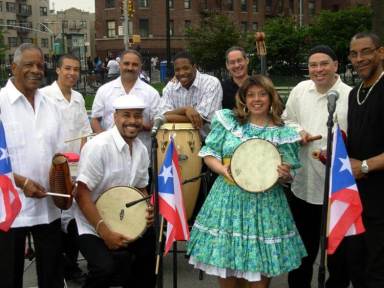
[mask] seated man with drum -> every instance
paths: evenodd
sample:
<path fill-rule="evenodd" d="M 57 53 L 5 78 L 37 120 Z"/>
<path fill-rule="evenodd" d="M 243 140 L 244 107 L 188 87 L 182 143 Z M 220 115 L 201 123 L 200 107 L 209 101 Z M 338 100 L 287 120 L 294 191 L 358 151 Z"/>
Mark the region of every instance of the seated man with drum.
<path fill-rule="evenodd" d="M 295 130 L 284 125 L 280 117 L 283 110 L 283 105 L 271 81 L 266 76 L 256 75 L 245 80 L 236 96 L 236 107 L 234 111 L 226 109 L 217 111 L 212 121 L 212 129 L 199 153 L 209 168 L 219 175 L 212 187 L 208 196 L 195 221 L 188 246 L 191 264 L 209 274 L 218 276 L 220 287 L 236 287 L 245 280 L 250 287 L 268 287 L 271 278 L 288 272 L 298 267 L 306 252 L 291 215 L 282 185 L 292 180 L 293 170 L 300 166 L 298 156 L 300 136 Z M 237 150 L 243 147 L 246 155 L 238 155 L 238 160 L 243 160 L 243 164 L 234 168 L 226 163 L 235 161 Z M 275 176 L 267 185 L 261 185 L 270 174 Z M 266 159 L 263 163 L 255 164 L 260 157 Z M 253 145 L 258 142 L 262 147 Z M 275 156 L 268 159 L 268 155 Z"/>
<path fill-rule="evenodd" d="M 200 129 L 202 136 L 205 137 L 208 132 L 211 119 L 215 111 L 221 109 L 221 105 L 223 93 L 220 82 L 216 77 L 201 73 L 197 70 L 196 65 L 191 55 L 183 51 L 176 54 L 173 60 L 176 81 L 169 81 L 163 90 L 163 94 L 161 100 L 161 113 L 165 115 L 168 122 L 178 122 L 191 123 L 195 129 Z"/>
<path fill-rule="evenodd" d="M 126 209 L 125 205 L 130 199 L 123 199 L 120 195 L 127 195 L 126 189 L 132 194 L 144 196 L 147 194 L 149 157 L 145 145 L 136 137 L 143 126 L 143 113 L 145 106 L 144 102 L 134 94 L 129 97 L 120 97 L 114 100 L 113 105 L 115 110 L 114 117 L 115 126 L 111 129 L 101 133 L 86 143 L 82 150 L 79 167 L 78 186 L 76 198 L 79 207 L 74 211 L 79 234 L 79 244 L 80 250 L 88 262 L 89 271 L 86 282 L 86 287 L 108 287 L 112 285 L 120 285 L 132 287 L 154 287 L 156 282 L 155 273 L 155 243 L 154 232 L 151 226 L 153 219 L 153 209 L 144 202 L 144 212 L 136 214 L 143 216 L 138 218 L 131 217 L 130 209 L 136 205 Z M 125 226 L 114 225 L 117 223 L 109 220 L 115 215 Z M 102 206 L 97 204 L 101 198 L 110 198 L 103 203 L 110 202 Z M 134 228 L 138 226 L 144 227 L 138 233 Z M 135 230 L 136 234 L 130 232 Z"/>

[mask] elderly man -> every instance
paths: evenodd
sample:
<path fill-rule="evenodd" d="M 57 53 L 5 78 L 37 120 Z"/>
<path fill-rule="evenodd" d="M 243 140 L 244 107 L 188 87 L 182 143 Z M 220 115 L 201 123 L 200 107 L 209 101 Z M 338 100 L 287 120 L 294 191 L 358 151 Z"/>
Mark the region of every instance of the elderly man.
<path fill-rule="evenodd" d="M 128 97 L 119 97 L 113 101 L 112 106 L 115 110 L 114 117 L 115 127 L 98 135 L 86 143 L 81 153 L 77 196 L 78 208 L 75 212 L 76 221 L 78 228 L 80 250 L 88 262 L 89 270 L 86 282 L 86 287 L 107 287 L 117 284 L 126 287 L 154 287 L 156 283 L 154 274 L 155 260 L 155 240 L 153 228 L 149 226 L 153 223 L 153 211 L 152 207 L 147 207 L 147 220 L 148 230 L 142 237 L 132 243 L 130 239 L 107 226 L 95 205 L 96 200 L 108 189 L 117 186 L 132 186 L 147 194 L 146 187 L 148 183 L 148 173 L 149 159 L 147 151 L 144 145 L 137 137 L 143 125 L 143 115 L 145 107 L 144 101 L 133 94 Z M 113 282 L 117 275 L 121 278 L 120 283 Z M 113 214 L 117 211 L 108 211 Z M 130 262 L 133 256 L 133 263 Z"/>
<path fill-rule="evenodd" d="M 383 67 L 384 55 L 384 49 L 377 34 L 368 33 L 358 33 L 352 37 L 350 44 L 349 59 L 362 81 L 359 85 L 352 90 L 349 97 L 347 150 L 351 161 L 352 170 L 354 174 L 363 205 L 363 221 L 367 232 L 358 236 L 354 236 L 354 240 L 346 244 L 353 244 L 347 252 L 354 255 L 354 264 L 350 273 L 360 275 L 365 278 L 363 282 L 364 286 L 353 286 L 368 288 L 384 287 L 384 211 L 382 203 L 384 202 L 383 186 L 384 172 L 384 139 L 383 135 L 384 123 L 384 115 L 383 111 L 384 103 L 384 71 Z M 356 239 L 362 246 L 356 247 Z"/>
<path fill-rule="evenodd" d="M 218 79 L 207 74 L 200 73 L 197 69 L 193 58 L 186 52 L 182 51 L 175 55 L 173 61 L 176 81 L 169 81 L 163 91 L 161 113 L 165 115 L 168 122 L 189 122 L 196 128 L 201 130 L 202 135 L 205 136 L 209 130 L 210 121 L 215 111 L 221 109 L 222 95 L 222 89 Z"/>
<path fill-rule="evenodd" d="M 51 197 L 47 197 L 49 172 L 53 155 L 61 150 L 59 145 L 63 143 L 62 137 L 60 110 L 40 92 L 38 88 L 43 78 L 44 60 L 42 51 L 37 47 L 31 44 L 22 44 L 16 49 L 12 65 L 13 76 L 7 83 L 0 93 L 0 106 L 1 116 L 5 129 L 7 143 L 17 189 L 22 203 L 22 208 L 8 232 L 0 232 L 0 278 L 2 287 L 23 287 L 24 254 L 26 234 L 31 231 L 34 241 L 36 255 L 38 286 L 47 288 L 58 287 L 63 287 L 63 275 L 61 257 L 61 244 L 60 211 L 54 204 Z"/>
<path fill-rule="evenodd" d="M 132 95 L 136 95 L 142 99 L 146 105 L 143 116 L 143 131 L 140 132 L 138 136 L 143 142 L 149 153 L 151 146 L 150 131 L 152 127 L 153 121 L 158 114 L 160 103 L 160 97 L 158 92 L 151 86 L 140 79 L 139 77 L 142 66 L 142 57 L 140 53 L 132 49 L 128 49 L 121 54 L 119 66 L 120 68 L 120 77 L 105 84 L 98 89 L 93 103 L 91 125 L 94 132 L 98 133 L 108 129 L 114 125 L 113 116 L 114 110 L 112 104 L 115 99 L 122 96 L 128 98 Z"/>
<path fill-rule="evenodd" d="M 297 127 L 300 132 L 303 144 L 300 151 L 300 159 L 302 167 L 298 170 L 291 186 L 292 194 L 289 201 L 296 224 L 307 250 L 308 256 L 304 258 L 300 267 L 290 272 L 288 278 L 290 288 L 300 287 L 304 288 L 311 287 L 313 265 L 319 250 L 320 232 L 325 174 L 325 168 L 323 164 L 312 157 L 312 152 L 326 146 L 327 140 L 327 128 L 326 124 L 328 116 L 327 105 L 327 91 L 336 90 L 339 94 L 335 115 L 342 130 L 346 130 L 347 124 L 348 95 L 351 88 L 342 82 L 337 72 L 338 64 L 337 58 L 334 52 L 329 46 L 321 45 L 312 48 L 309 52 L 308 65 L 310 80 L 303 81 L 293 88 L 289 96 L 283 116 L 285 121 Z M 343 279 L 343 273 L 333 272 L 337 269 L 343 269 L 342 265 L 333 265 L 333 258 L 336 262 L 337 256 L 330 256 L 328 266 L 330 277 L 326 286 L 338 288 L 349 286 L 348 281 Z M 323 139 L 309 143 L 310 136 L 321 135 Z"/>
<path fill-rule="evenodd" d="M 235 96 L 239 88 L 245 80 L 249 77 L 248 72 L 248 68 L 249 60 L 243 47 L 233 46 L 226 51 L 226 67 L 231 77 L 228 79 L 222 82 L 223 95 L 222 108 L 229 109 L 233 109 L 235 106 Z"/>

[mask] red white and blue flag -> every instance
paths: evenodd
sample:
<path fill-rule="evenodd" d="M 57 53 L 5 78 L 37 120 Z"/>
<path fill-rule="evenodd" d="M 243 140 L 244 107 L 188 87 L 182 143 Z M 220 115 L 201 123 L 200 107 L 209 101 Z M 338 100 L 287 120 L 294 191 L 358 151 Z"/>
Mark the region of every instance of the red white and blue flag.
<path fill-rule="evenodd" d="M 186 215 L 185 211 L 181 186 L 181 175 L 178 162 L 178 156 L 173 139 L 172 137 L 166 152 L 165 158 L 163 164 L 160 169 L 160 173 L 158 177 L 159 205 L 159 212 L 167 221 L 167 233 L 165 245 L 165 256 L 171 248 L 173 242 L 177 240 L 189 240 L 189 232 Z"/>
<path fill-rule="evenodd" d="M 11 165 L 10 159 L 7 148 L 4 129 L 2 122 L 0 120 L 0 230 L 4 231 L 8 231 L 19 212 L 21 208 L 21 202 L 17 191 L 15 188 Z"/>
<path fill-rule="evenodd" d="M 327 254 L 333 254 L 344 237 L 359 234 L 365 231 L 362 221 L 362 212 L 363 210 L 357 186 L 353 175 L 349 158 L 344 143 L 339 126 L 337 125 L 333 138 L 333 152 L 331 166 L 330 188 L 329 197 L 330 202 L 329 211 L 328 243 Z"/>

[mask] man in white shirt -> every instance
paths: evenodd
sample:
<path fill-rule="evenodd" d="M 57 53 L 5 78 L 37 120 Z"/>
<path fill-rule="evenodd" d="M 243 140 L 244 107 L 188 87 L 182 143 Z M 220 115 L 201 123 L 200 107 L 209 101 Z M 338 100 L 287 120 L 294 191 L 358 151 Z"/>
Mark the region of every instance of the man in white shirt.
<path fill-rule="evenodd" d="M 87 137 L 92 131 L 85 107 L 85 103 L 82 95 L 78 92 L 72 89 L 76 84 L 80 75 L 80 60 L 74 55 L 67 54 L 60 57 L 57 63 L 56 72 L 58 76 L 57 80 L 50 85 L 39 90 L 44 94 L 58 106 L 62 112 L 63 118 L 61 123 L 63 131 L 63 141 L 78 138 L 80 139 L 71 142 L 63 143 L 65 152 L 80 154 L 81 147 L 85 144 Z M 76 239 L 77 231 L 76 225 L 73 214 L 73 205 L 71 208 L 62 212 L 61 223 L 63 234 L 64 268 L 64 274 L 66 279 L 71 279 L 80 278 L 83 274 L 77 263 L 78 253 L 78 247 Z M 74 177 L 78 175 L 70 175 Z"/>
<path fill-rule="evenodd" d="M 61 151 L 60 146 L 62 139 L 60 110 L 38 90 L 44 75 L 44 58 L 41 49 L 31 44 L 24 43 L 16 49 L 12 65 L 13 76 L 0 91 L 0 104 L 1 118 L 4 125 L 9 154 L 14 174 L 15 181 L 22 204 L 22 208 L 8 232 L 0 232 L 0 278 L 2 287 L 23 287 L 24 254 L 26 234 L 30 231 L 33 237 L 36 255 L 38 286 L 47 288 L 58 287 L 63 287 L 63 276 L 61 256 L 61 244 L 60 211 L 53 203 L 52 197 L 46 195 L 48 188 L 48 177 L 53 155 Z"/>
<path fill-rule="evenodd" d="M 75 214 L 79 233 L 79 242 L 80 250 L 88 262 L 89 271 L 85 287 L 108 287 L 116 283 L 112 283 L 117 270 L 124 271 L 122 282 L 117 284 L 126 287 L 154 287 L 156 278 L 154 274 L 155 262 L 155 241 L 153 227 L 151 227 L 153 220 L 153 207 L 147 207 L 147 222 L 148 228 L 145 234 L 137 240 L 130 243 L 130 239 L 108 227 L 105 223 L 95 205 L 97 198 L 108 189 L 117 186 L 129 186 L 139 188 L 146 196 L 147 192 L 149 159 L 147 151 L 143 144 L 137 137 L 143 122 L 144 101 L 133 94 L 128 97 L 120 97 L 114 100 L 112 106 L 115 110 L 114 117 L 115 126 L 107 131 L 101 133 L 86 143 L 81 153 L 79 175 L 77 179 L 78 187 L 76 199 L 78 204 Z M 123 267 L 118 267 L 115 252 L 120 252 L 119 261 Z M 134 257 L 133 263 L 129 262 L 133 253 Z"/>
<path fill-rule="evenodd" d="M 215 77 L 205 74 L 199 72 L 191 55 L 187 52 L 181 51 L 175 55 L 173 61 L 176 81 L 169 81 L 163 91 L 161 109 L 161 113 L 165 115 L 168 122 L 182 122 L 191 123 L 196 128 L 201 130 L 202 137 L 206 135 L 209 131 L 209 126 L 213 115 L 217 110 L 221 109 L 223 93 L 220 81 Z"/>
<path fill-rule="evenodd" d="M 156 89 L 139 79 L 139 75 L 142 67 L 142 57 L 140 53 L 133 49 L 129 49 L 121 54 L 120 65 L 120 77 L 103 85 L 98 90 L 95 97 L 92 108 L 92 114 L 91 125 L 94 132 L 98 133 L 111 128 L 114 124 L 113 116 L 114 112 L 112 104 L 115 99 L 122 96 L 128 98 L 132 95 L 136 95 L 142 99 L 146 105 L 143 115 L 143 130 L 139 133 L 139 137 L 147 148 L 150 154 L 151 142 L 150 131 L 152 127 L 154 118 L 159 114 L 160 96 Z"/>
<path fill-rule="evenodd" d="M 116 57 L 116 59 L 113 59 L 113 58 L 108 61 L 107 65 L 106 69 L 107 67 L 108 72 L 107 76 L 108 80 L 112 80 L 118 77 L 120 73 L 119 66 L 120 57 Z"/>
<path fill-rule="evenodd" d="M 311 287 L 313 265 L 319 250 L 320 232 L 325 175 L 325 166 L 319 161 L 312 157 L 312 152 L 326 147 L 327 141 L 327 121 L 328 117 L 327 102 L 327 91 L 336 90 L 339 94 L 335 114 L 341 129 L 346 131 L 347 125 L 348 97 L 351 87 L 342 82 L 337 72 L 338 64 L 336 55 L 332 49 L 325 45 L 318 45 L 309 50 L 308 65 L 310 80 L 303 81 L 293 88 L 287 102 L 283 117 L 286 123 L 296 126 L 302 136 L 302 144 L 299 157 L 302 165 L 295 176 L 291 188 L 293 194 L 289 201 L 295 222 L 307 250 L 308 256 L 304 258 L 300 267 L 290 272 L 288 276 L 289 288 L 299 287 L 304 288 Z M 339 256 L 336 254 L 328 258 L 328 268 L 330 277 L 327 282 L 327 288 L 339 288 L 348 287 L 349 283 L 346 275 L 335 270 L 344 268 L 337 264 Z M 308 141 L 309 136 L 321 135 L 323 139 L 316 141 Z"/>

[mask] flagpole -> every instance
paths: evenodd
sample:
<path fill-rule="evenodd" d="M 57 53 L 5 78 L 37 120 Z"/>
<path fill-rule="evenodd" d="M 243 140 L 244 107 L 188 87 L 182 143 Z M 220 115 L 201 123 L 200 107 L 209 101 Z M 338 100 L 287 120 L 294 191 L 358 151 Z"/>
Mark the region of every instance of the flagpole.
<path fill-rule="evenodd" d="M 155 227 L 156 237 L 159 241 L 156 242 L 156 264 L 157 286 L 159 288 L 163 288 L 163 280 L 162 253 L 162 245 L 161 241 L 162 233 L 162 227 L 163 223 L 160 219 L 159 208 L 158 182 L 158 171 L 157 154 L 158 144 L 156 136 L 156 133 L 151 135 L 151 151 L 152 173 L 152 178 L 151 193 L 154 197 L 155 218 L 154 221 Z"/>
<path fill-rule="evenodd" d="M 320 235 L 320 260 L 318 276 L 318 288 L 325 288 L 325 270 L 327 242 L 328 211 L 329 197 L 329 192 L 330 172 L 332 157 L 332 141 L 333 143 L 332 130 L 334 123 L 333 117 L 336 107 L 336 102 L 338 97 L 338 93 L 335 99 L 331 99 L 331 97 L 335 98 L 334 94 L 331 95 L 331 90 L 328 95 L 328 112 L 329 112 L 327 124 L 327 138 L 326 161 L 325 181 L 324 186 L 324 194 L 322 210 L 322 217 Z"/>

